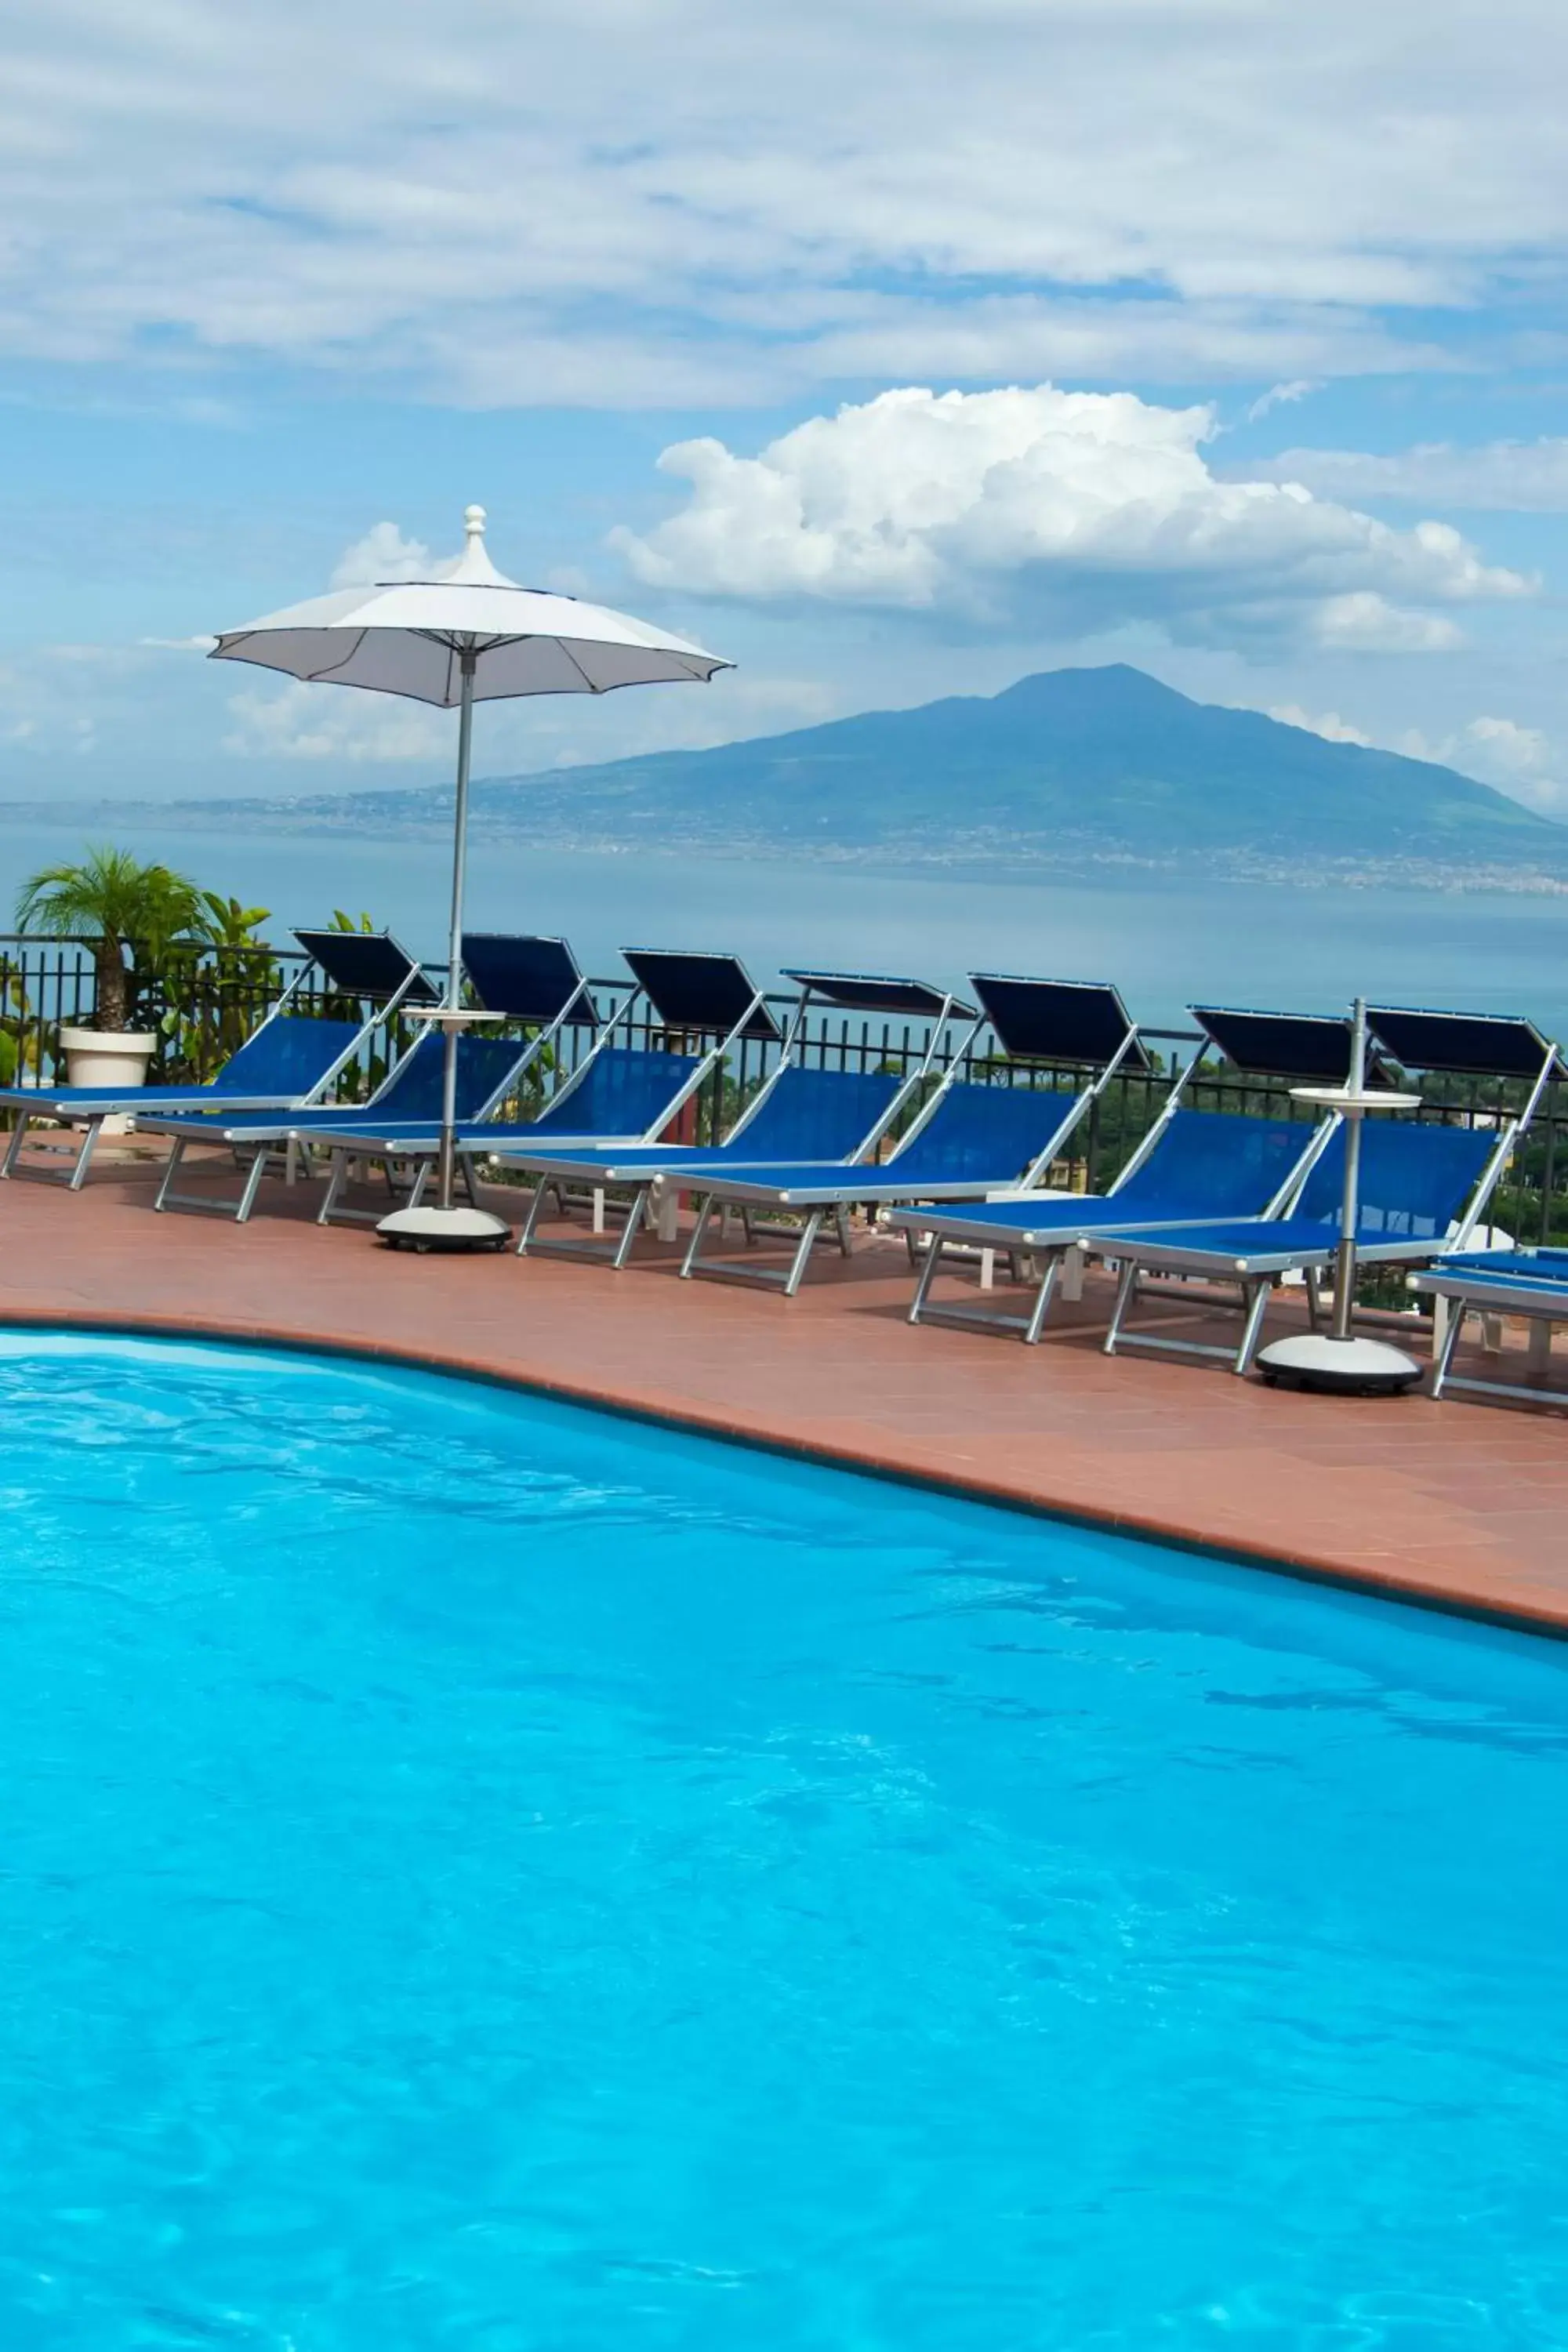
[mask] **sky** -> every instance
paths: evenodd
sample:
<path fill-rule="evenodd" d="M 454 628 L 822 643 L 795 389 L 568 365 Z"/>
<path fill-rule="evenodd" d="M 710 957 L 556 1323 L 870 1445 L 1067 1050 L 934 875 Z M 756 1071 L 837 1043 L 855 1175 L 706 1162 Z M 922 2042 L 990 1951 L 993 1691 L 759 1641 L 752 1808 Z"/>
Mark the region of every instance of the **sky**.
<path fill-rule="evenodd" d="M 463 507 L 481 501 L 502 571 L 658 619 L 737 663 L 710 685 L 486 708 L 475 768 L 496 774 L 784 730 L 858 710 L 996 690 L 1033 668 L 1132 660 L 1185 692 L 1450 763 L 1568 820 L 1568 321 L 1563 304 L 1568 168 L 1557 118 L 1568 72 L 1568 11 L 1537 0 L 799 0 L 766 9 L 723 0 L 479 0 L 457 15 L 391 0 L 270 0 L 265 11 L 175 0 L 10 0 L 0 70 L 0 800 L 312 793 L 443 779 L 453 752 L 451 715 L 204 660 L 208 635 L 344 580 L 407 577 L 459 548 Z"/>

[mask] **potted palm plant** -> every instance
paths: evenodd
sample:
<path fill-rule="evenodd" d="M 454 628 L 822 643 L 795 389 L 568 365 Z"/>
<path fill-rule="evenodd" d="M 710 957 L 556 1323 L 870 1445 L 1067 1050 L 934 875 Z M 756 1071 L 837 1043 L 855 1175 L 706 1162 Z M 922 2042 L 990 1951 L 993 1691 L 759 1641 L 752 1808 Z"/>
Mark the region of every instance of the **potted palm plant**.
<path fill-rule="evenodd" d="M 200 897 L 194 883 L 160 863 L 143 864 L 126 851 L 89 846 L 79 863 L 63 863 L 42 869 L 26 882 L 16 901 L 16 922 L 21 931 L 91 944 L 96 977 L 93 1026 L 61 1026 L 59 1036 L 71 1085 L 132 1088 L 142 1085 L 160 1034 L 129 1027 L 134 976 L 126 957 L 143 957 L 152 967 L 175 940 L 199 928 Z"/>

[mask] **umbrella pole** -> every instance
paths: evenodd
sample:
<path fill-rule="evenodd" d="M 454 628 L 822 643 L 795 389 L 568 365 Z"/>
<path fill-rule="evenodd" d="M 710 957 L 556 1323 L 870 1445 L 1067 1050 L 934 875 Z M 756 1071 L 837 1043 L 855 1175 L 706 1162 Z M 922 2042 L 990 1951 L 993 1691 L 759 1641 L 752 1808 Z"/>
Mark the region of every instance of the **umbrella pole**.
<path fill-rule="evenodd" d="M 1338 1342 L 1349 1342 L 1352 1337 L 1353 1297 L 1356 1280 L 1356 1235 L 1359 1204 L 1359 1170 L 1362 1117 L 1360 1110 L 1347 1111 L 1340 1237 L 1336 1256 L 1335 1297 L 1331 1336 Z M 1351 1096 L 1359 1097 L 1365 1088 L 1366 1017 L 1364 1000 L 1354 1000 L 1349 1089 Z"/>
<path fill-rule="evenodd" d="M 471 646 L 460 652 L 461 688 L 454 824 L 453 862 L 446 1008 L 450 1013 L 460 1010 L 462 933 L 473 704 L 477 654 Z M 446 1026 L 443 1043 L 442 1121 L 437 1171 L 437 1206 L 445 1213 L 454 1206 L 456 1150 L 455 1146 L 458 1028 L 455 1023 Z"/>

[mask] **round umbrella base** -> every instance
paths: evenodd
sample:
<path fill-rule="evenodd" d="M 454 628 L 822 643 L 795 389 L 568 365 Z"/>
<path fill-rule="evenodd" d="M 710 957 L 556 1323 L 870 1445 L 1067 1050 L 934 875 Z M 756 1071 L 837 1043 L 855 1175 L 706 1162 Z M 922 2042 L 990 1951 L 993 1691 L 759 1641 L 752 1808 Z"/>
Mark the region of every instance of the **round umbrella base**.
<path fill-rule="evenodd" d="M 376 1233 L 387 1246 L 417 1252 L 488 1250 L 500 1251 L 510 1239 L 510 1226 L 489 1213 L 468 1206 L 421 1206 L 399 1209 L 378 1223 Z"/>
<path fill-rule="evenodd" d="M 1257 1358 L 1260 1373 L 1270 1384 L 1319 1391 L 1364 1394 L 1399 1393 L 1421 1379 L 1422 1365 L 1394 1346 L 1361 1336 L 1342 1339 L 1321 1333 L 1291 1338 L 1273 1342 Z"/>

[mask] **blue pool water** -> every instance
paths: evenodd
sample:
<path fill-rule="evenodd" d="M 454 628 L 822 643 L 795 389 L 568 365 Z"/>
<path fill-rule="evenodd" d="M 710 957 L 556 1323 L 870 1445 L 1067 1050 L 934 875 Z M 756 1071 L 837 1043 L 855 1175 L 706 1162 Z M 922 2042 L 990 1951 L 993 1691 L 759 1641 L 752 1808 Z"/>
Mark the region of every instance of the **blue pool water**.
<path fill-rule="evenodd" d="M 0 2347 L 17 2352 L 1091 2352 L 1560 2347 L 1568 2341 L 1564 1825 L 1568 1821 L 1568 1655 L 1547 1644 L 458 1383 L 218 1349 L 0 1338 L 5 1550 L 0 1573 Z"/>

